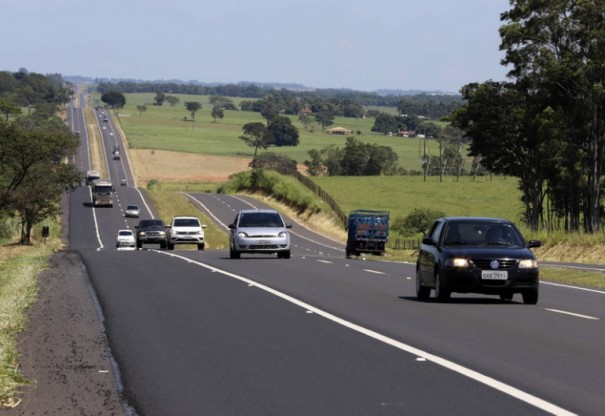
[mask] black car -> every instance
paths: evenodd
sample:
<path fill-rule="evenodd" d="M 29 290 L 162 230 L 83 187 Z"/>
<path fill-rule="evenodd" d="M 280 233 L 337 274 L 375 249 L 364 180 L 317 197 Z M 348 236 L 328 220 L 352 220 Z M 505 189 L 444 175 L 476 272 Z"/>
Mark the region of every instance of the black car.
<path fill-rule="evenodd" d="M 539 240 L 526 241 L 513 223 L 505 219 L 478 217 L 447 217 L 436 220 L 422 241 L 416 266 L 416 294 L 419 299 L 428 299 L 433 288 L 438 301 L 447 302 L 452 292 L 499 295 L 502 300 L 510 301 L 515 293 L 521 293 L 524 304 L 536 304 L 538 299 L 539 281 L 539 270 L 536 258 L 530 249 L 541 245 Z"/>
<path fill-rule="evenodd" d="M 140 249 L 143 244 L 160 244 L 160 248 L 165 249 L 167 246 L 167 238 L 166 227 L 164 223 L 161 219 L 145 219 L 140 221 L 136 227 L 136 247 Z"/>

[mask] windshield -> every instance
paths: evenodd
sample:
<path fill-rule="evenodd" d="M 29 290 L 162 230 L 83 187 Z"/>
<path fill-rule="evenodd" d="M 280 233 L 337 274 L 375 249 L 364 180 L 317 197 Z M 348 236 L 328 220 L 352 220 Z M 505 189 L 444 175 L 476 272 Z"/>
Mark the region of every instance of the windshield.
<path fill-rule="evenodd" d="M 113 192 L 112 191 L 112 186 L 110 185 L 98 185 L 94 187 L 94 192 L 101 194 L 105 194 Z"/>
<path fill-rule="evenodd" d="M 276 213 L 266 212 L 268 213 L 248 213 L 242 214 L 239 223 L 239 227 L 282 227 L 284 226 L 280 216 Z"/>
<path fill-rule="evenodd" d="M 199 227 L 200 225 L 198 220 L 196 219 L 175 219 L 174 222 L 173 226 L 178 227 Z"/>
<path fill-rule="evenodd" d="M 475 245 L 519 246 L 524 246 L 522 238 L 514 226 L 510 223 L 492 222 L 481 221 L 483 222 L 450 222 L 447 227 L 443 241 L 445 245 L 458 245 L 462 244 Z"/>

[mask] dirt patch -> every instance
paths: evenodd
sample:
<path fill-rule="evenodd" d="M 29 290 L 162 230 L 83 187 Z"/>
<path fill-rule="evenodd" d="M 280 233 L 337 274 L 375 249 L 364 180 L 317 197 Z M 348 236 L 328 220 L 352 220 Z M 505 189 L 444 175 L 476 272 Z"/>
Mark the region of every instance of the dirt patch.
<path fill-rule="evenodd" d="M 195 182 L 218 183 L 226 181 L 234 173 L 249 170 L 250 158 L 226 157 L 158 150 L 138 149 L 129 149 L 129 158 L 137 180 L 137 186 L 144 187 L 150 180 L 155 179 L 165 182 Z"/>
<path fill-rule="evenodd" d="M 70 251 L 61 251 L 52 256 L 50 267 L 39 276 L 40 288 L 37 301 L 28 311 L 28 328 L 19 337 L 21 355 L 19 361 L 23 375 L 33 384 L 22 389 L 14 408 L 1 411 L 4 415 L 123 415 L 124 411 L 120 402 L 105 334 L 97 316 L 96 309 L 88 288 L 88 280 L 79 255 Z"/>

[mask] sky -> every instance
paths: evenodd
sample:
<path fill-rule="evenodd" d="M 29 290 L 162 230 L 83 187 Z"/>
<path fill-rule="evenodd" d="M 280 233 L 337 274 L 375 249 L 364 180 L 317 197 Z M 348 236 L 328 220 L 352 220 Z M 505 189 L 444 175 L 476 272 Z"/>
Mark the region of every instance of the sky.
<path fill-rule="evenodd" d="M 499 49 L 500 14 L 510 8 L 509 0 L 101 0 L 0 0 L 0 71 L 18 71 L 21 67 L 35 73 L 98 78 L 121 78 L 151 81 L 160 80 L 195 81 L 205 83 L 292 83 L 314 88 L 340 88 L 364 91 L 391 90 L 411 90 L 457 92 L 468 82 L 505 81 L 507 69 L 499 63 L 505 55 Z"/>

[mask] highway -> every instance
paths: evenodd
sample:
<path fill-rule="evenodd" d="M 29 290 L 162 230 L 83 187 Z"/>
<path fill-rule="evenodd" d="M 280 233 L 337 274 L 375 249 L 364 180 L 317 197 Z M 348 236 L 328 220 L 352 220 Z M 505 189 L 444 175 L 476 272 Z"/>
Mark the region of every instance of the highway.
<path fill-rule="evenodd" d="M 90 208 L 90 188 L 82 186 L 70 195 L 69 247 L 81 253 L 101 307 L 112 353 L 118 365 L 125 401 L 141 415 L 435 415 L 473 415 L 602 414 L 605 404 L 603 389 L 605 385 L 605 293 L 542 282 L 537 306 L 522 305 L 520 297 L 506 303 L 492 296 L 454 294 L 450 303 L 422 302 L 415 298 L 415 264 L 345 258 L 344 246 L 300 225 L 292 219 L 292 259 L 279 259 L 274 255 L 242 255 L 242 259 L 230 260 L 228 250 L 160 250 L 151 246 L 145 250 L 119 251 L 114 247 L 117 229 L 135 226 L 138 220 L 124 218 L 122 208 L 131 203 L 141 206 L 143 219 L 154 215 L 144 192 L 136 188 L 125 150 L 120 161 L 110 159 L 114 143 L 126 149 L 111 117 L 106 123 L 97 113 L 96 127 L 102 135 L 110 179 L 117 184 L 126 177 L 128 186 L 116 186 L 116 202 L 113 208 Z M 248 196 L 209 194 L 189 194 L 203 213 L 225 229 L 239 209 L 264 206 Z M 75 132 L 80 130 L 83 150 L 88 140 L 81 107 L 74 106 L 67 117 Z M 73 161 L 83 172 L 91 165 L 85 149 Z"/>

